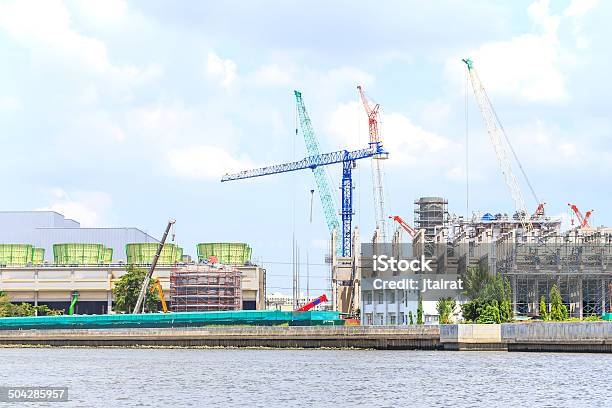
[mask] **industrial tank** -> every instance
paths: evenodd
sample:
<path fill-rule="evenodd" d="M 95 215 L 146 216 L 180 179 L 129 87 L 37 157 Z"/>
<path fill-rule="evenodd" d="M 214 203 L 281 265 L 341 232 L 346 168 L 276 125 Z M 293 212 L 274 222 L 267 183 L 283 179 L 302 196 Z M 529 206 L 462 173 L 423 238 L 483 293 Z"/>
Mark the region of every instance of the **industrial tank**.
<path fill-rule="evenodd" d="M 146 265 L 151 264 L 158 248 L 159 243 L 131 243 L 126 245 L 126 249 L 127 263 L 133 265 Z M 162 250 L 158 263 L 160 265 L 171 265 L 182 261 L 183 249 L 173 244 L 165 244 Z"/>
<path fill-rule="evenodd" d="M 53 244 L 54 260 L 55 264 L 60 265 L 96 265 L 104 263 L 104 258 L 105 248 L 103 244 L 81 243 L 62 243 L 62 244 Z"/>
<path fill-rule="evenodd" d="M 32 262 L 32 255 L 33 249 L 32 245 L 26 244 L 0 244 L 0 265 L 7 266 L 25 266 Z"/>
<path fill-rule="evenodd" d="M 198 261 L 208 260 L 209 256 L 215 256 L 220 263 L 228 265 L 243 265 L 251 261 L 252 249 L 247 243 L 229 243 L 199 243 L 197 246 Z"/>

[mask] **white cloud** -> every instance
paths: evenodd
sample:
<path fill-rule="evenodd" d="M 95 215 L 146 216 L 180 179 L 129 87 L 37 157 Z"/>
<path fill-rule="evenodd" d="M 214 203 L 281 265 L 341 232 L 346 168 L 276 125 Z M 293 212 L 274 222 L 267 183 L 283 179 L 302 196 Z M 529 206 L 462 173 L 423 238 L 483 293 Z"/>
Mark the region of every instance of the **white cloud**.
<path fill-rule="evenodd" d="M 599 0 L 572 0 L 569 6 L 565 9 L 563 14 L 566 16 L 580 17 L 586 14 L 586 13 L 594 8 L 599 4 Z"/>
<path fill-rule="evenodd" d="M 20 100 L 17 98 L 9 96 L 4 96 L 6 97 L 0 97 L 0 110 L 14 111 L 22 109 L 22 105 Z"/>
<path fill-rule="evenodd" d="M 124 20 L 128 12 L 128 6 L 126 0 L 106 0 L 102 1 L 96 0 L 78 0 L 73 3 L 77 10 L 80 16 L 95 24 L 112 24 Z"/>
<path fill-rule="evenodd" d="M 249 82 L 264 86 L 287 86 L 293 83 L 293 78 L 290 72 L 279 65 L 275 64 L 270 64 L 262 66 L 253 73 Z"/>
<path fill-rule="evenodd" d="M 468 51 L 463 57 L 473 58 L 477 70 L 485 88 L 490 92 L 518 97 L 530 101 L 559 103 L 567 100 L 569 96 L 566 84 L 565 68 L 576 63 L 577 58 L 576 50 L 561 41 L 559 35 L 559 27 L 566 23 L 575 24 L 577 18 L 583 15 L 594 6 L 596 2 L 572 2 L 562 15 L 551 14 L 548 0 L 537 0 L 528 7 L 527 12 L 534 26 L 533 31 L 516 36 L 508 40 L 484 43 L 479 48 Z M 447 62 L 447 71 L 456 81 L 464 76 L 459 72 L 466 69 L 457 55 Z M 578 32 L 575 28 L 574 33 L 576 43 L 586 47 L 586 39 L 577 39 Z"/>
<path fill-rule="evenodd" d="M 38 209 L 40 211 L 55 211 L 71 219 L 78 221 L 84 227 L 98 227 L 108 225 L 108 210 L 110 209 L 112 202 L 111 196 L 105 192 L 97 191 L 76 191 L 69 193 L 60 188 L 54 188 L 47 191 L 51 197 L 49 205 Z"/>
<path fill-rule="evenodd" d="M 232 85 L 232 83 L 236 80 L 237 74 L 237 67 L 235 63 L 230 59 L 223 59 L 213 52 L 209 52 L 207 60 L 207 69 L 208 73 L 220 79 L 220 85 L 226 88 Z"/>
<path fill-rule="evenodd" d="M 244 170 L 254 167 L 249 159 L 245 156 L 236 158 L 223 149 L 218 147 L 201 145 L 191 147 L 171 150 L 168 154 L 168 159 L 171 169 L 179 176 L 188 178 L 218 180 L 226 173 Z"/>
<path fill-rule="evenodd" d="M 132 66 L 117 66 L 112 64 L 109 58 L 106 44 L 99 39 L 81 34 L 72 28 L 72 16 L 65 3 L 60 0 L 35 1 L 31 0 L 21 0 L 19 1 L 8 1 L 0 4 L 0 30 L 4 30 L 13 38 L 15 42 L 27 48 L 31 52 L 42 57 L 45 63 L 54 63 L 62 67 L 75 66 L 84 72 L 91 73 L 113 80 L 123 81 L 129 84 L 143 82 L 159 76 L 160 68 L 154 65 L 144 71 Z"/>
<path fill-rule="evenodd" d="M 388 114 L 383 112 L 379 126 L 380 134 L 384 146 L 390 153 L 389 165 L 415 167 L 428 160 L 437 160 L 436 155 L 449 153 L 453 147 L 452 141 L 426 130 L 412 122 L 410 118 L 400 113 L 392 112 Z M 355 101 L 339 105 L 331 115 L 327 128 L 328 132 L 339 140 L 342 148 L 365 146 L 369 140 L 367 125 L 367 117 L 361 103 Z"/>

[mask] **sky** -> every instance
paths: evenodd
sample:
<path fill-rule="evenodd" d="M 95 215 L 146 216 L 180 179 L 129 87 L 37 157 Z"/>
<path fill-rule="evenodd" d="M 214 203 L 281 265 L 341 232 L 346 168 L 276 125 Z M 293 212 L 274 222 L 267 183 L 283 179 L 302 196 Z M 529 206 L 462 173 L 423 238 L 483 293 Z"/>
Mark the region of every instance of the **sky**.
<path fill-rule="evenodd" d="M 460 58 L 471 57 L 497 113 L 540 201 L 546 202 L 547 214 L 570 222 L 569 202 L 584 210 L 594 209 L 593 224 L 612 225 L 608 176 L 612 168 L 610 99 L 612 62 L 610 51 L 612 2 L 591 0 L 490 2 L 486 1 L 336 1 L 242 1 L 238 2 L 134 0 L 30 1 L 0 1 L 0 171 L 4 174 L 0 210 L 54 210 L 81 222 L 82 226 L 134 226 L 160 237 L 169 218 L 176 218 L 176 242 L 194 256 L 196 242 L 248 242 L 253 248 L 254 259 L 267 268 L 268 292 L 291 293 L 292 238 L 299 243 L 302 264 L 302 290 L 306 290 L 306 269 L 310 274 L 309 287 L 314 297 L 328 287 L 324 255 L 329 252 L 329 236 L 317 196 L 310 223 L 310 190 L 316 187 L 310 170 L 221 184 L 220 177 L 227 172 L 301 159 L 307 151 L 301 134 L 296 135 L 295 88 L 301 91 L 323 152 L 366 147 L 368 139 L 367 118 L 355 86 L 362 85 L 370 99 L 381 105 L 381 138 L 390 155 L 384 166 L 386 212 L 412 221 L 415 198 L 434 195 L 448 198 L 450 211 L 461 216 L 474 211 L 511 213 L 514 209 Z M 370 160 L 361 160 L 355 170 L 354 222 L 364 243 L 371 239 L 375 223 Z M 340 165 L 326 168 L 339 200 Z M 537 203 L 522 177 L 518 177 L 527 206 L 535 210 Z"/>

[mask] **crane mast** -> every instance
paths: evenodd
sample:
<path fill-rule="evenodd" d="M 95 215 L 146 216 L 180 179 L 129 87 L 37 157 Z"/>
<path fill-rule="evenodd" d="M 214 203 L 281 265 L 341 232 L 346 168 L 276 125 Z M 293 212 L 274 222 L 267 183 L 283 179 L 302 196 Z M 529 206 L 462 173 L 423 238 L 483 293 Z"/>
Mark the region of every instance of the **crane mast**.
<path fill-rule="evenodd" d="M 376 226 L 380 232 L 383 243 L 387 241 L 387 225 L 385 215 L 384 201 L 383 180 L 381 159 L 386 159 L 387 157 L 383 155 L 381 156 L 373 156 L 371 165 L 373 181 L 373 190 Z M 378 124 L 380 105 L 378 104 L 371 106 L 360 84 L 357 89 L 368 118 L 369 141 L 370 145 L 374 146 L 379 143 L 381 143 Z"/>
<path fill-rule="evenodd" d="M 330 232 L 338 231 L 340 226 L 338 219 L 338 214 L 332 197 L 329 179 L 323 167 L 314 167 L 312 170 L 319 194 L 327 226 Z M 310 119 L 308 114 L 300 91 L 294 90 L 298 115 L 301 129 L 305 142 L 308 156 L 316 156 L 320 155 L 319 145 Z M 336 251 L 338 255 L 342 255 L 342 242 L 338 239 Z"/>
<path fill-rule="evenodd" d="M 527 211 L 524 199 L 518 182 L 512 170 L 512 166 L 503 143 L 503 138 L 507 139 L 502 125 L 498 118 L 476 71 L 472 59 L 463 59 L 462 61 L 466 64 L 473 89 L 476 100 L 485 122 L 490 139 L 494 150 L 506 185 L 512 197 L 516 211 L 523 220 L 527 215 Z"/>

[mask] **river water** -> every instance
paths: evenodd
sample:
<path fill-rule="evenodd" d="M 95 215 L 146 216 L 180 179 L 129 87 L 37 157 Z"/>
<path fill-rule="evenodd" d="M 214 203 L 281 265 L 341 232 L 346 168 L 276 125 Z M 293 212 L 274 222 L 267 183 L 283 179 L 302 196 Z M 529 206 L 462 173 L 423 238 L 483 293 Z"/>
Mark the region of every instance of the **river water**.
<path fill-rule="evenodd" d="M 155 406 L 160 407 L 199 406 L 314 407 L 351 406 L 374 407 L 474 407 L 514 406 L 543 407 L 595 407 L 612 406 L 612 355 L 538 353 L 411 351 L 317 350 L 204 349 L 2 348 L 0 352 L 0 386 L 64 386 L 69 388 L 69 402 L 39 404 L 35 406 L 115 407 Z"/>

